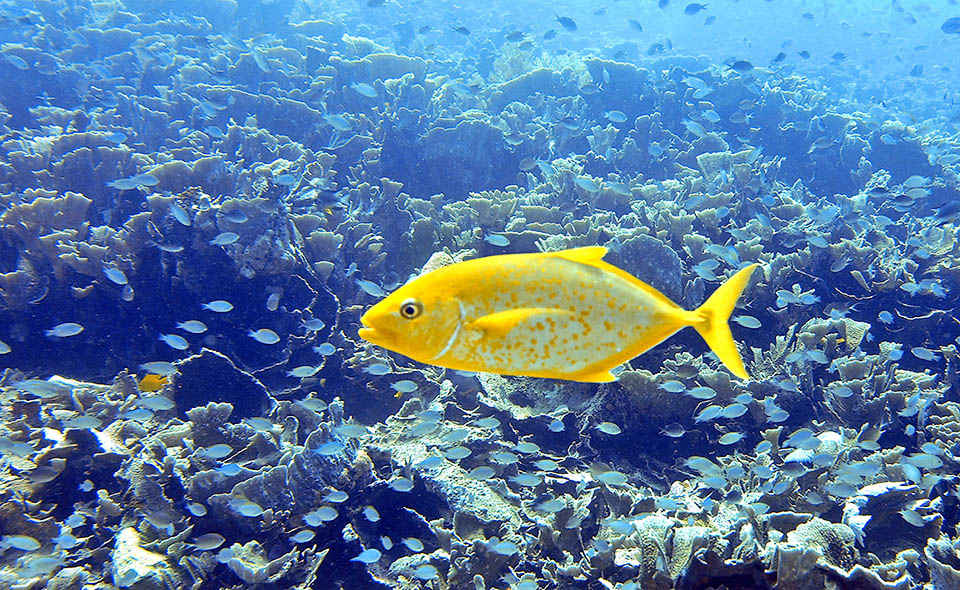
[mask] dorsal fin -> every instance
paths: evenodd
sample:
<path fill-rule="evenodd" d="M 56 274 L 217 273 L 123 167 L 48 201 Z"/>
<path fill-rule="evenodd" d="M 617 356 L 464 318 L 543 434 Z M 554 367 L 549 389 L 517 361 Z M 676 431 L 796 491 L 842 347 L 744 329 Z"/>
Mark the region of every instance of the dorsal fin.
<path fill-rule="evenodd" d="M 550 255 L 573 261 L 591 266 L 595 266 L 601 261 L 608 251 L 607 247 L 599 246 L 587 246 L 583 247 L 569 249 L 548 253 Z"/>

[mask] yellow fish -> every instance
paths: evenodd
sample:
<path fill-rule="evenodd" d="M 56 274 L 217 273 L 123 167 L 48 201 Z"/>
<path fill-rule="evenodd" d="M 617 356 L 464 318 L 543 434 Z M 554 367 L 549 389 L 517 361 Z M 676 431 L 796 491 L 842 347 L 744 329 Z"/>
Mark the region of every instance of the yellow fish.
<path fill-rule="evenodd" d="M 168 377 L 154 374 L 147 374 L 139 381 L 138 386 L 141 392 L 153 392 L 157 391 L 167 384 L 169 381 Z"/>
<path fill-rule="evenodd" d="M 748 377 L 727 322 L 757 263 L 741 269 L 714 292 L 702 306 L 693 311 L 684 310 L 654 288 L 602 259 L 608 249 L 595 246 L 545 253 L 499 255 L 469 260 L 436 269 L 407 283 L 369 309 L 361 318 L 360 338 L 421 362 L 453 369 L 590 382 L 608 382 L 616 380 L 610 370 L 652 348 L 682 328 L 693 325 L 725 366 L 738 377 Z"/>

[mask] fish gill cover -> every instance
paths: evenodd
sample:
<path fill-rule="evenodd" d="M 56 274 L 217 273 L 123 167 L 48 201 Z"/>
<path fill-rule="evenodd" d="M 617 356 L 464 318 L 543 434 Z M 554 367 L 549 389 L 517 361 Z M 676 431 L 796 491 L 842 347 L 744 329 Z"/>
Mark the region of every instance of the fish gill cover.
<path fill-rule="evenodd" d="M 0 585 L 16 588 L 546 588 L 960 589 L 957 312 L 960 277 L 957 70 L 960 12 L 954 3 L 789 2 L 449 2 L 408 0 L 119 2 L 5 0 L 0 12 Z M 589 246 L 607 248 L 605 260 L 685 309 L 694 309 L 741 268 L 760 263 L 730 320 L 749 379 L 736 379 L 689 329 L 616 368 L 614 382 L 597 384 L 447 370 L 387 351 L 358 337 L 361 315 L 410 279 L 442 266 L 497 254 L 551 252 Z"/>

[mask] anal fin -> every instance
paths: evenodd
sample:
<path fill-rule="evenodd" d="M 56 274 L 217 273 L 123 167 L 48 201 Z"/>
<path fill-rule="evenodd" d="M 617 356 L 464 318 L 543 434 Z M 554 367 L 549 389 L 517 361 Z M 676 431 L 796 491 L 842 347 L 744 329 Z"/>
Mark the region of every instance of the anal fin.
<path fill-rule="evenodd" d="M 596 383 L 603 383 L 616 381 L 617 377 L 612 374 L 609 370 L 599 370 L 594 372 L 574 375 L 565 378 L 579 382 Z"/>

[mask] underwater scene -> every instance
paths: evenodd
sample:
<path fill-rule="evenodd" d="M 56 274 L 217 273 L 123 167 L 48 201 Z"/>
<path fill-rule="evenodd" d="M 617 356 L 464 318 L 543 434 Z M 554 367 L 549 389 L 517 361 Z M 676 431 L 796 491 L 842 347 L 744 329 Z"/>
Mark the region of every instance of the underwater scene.
<path fill-rule="evenodd" d="M 960 590 L 960 7 L 955 0 L 563 0 L 0 0 L 0 589 L 605 590 Z"/>

